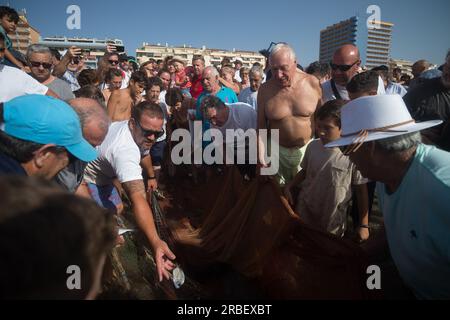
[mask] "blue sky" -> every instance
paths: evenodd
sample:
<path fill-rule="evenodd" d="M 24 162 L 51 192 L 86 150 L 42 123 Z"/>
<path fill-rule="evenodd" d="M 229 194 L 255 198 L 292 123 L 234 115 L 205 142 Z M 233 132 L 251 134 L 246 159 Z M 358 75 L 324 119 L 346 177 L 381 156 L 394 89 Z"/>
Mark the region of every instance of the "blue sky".
<path fill-rule="evenodd" d="M 145 42 L 178 45 L 188 44 L 198 48 L 205 44 L 208 48 L 239 49 L 257 51 L 263 48 L 267 48 L 271 41 L 284 41 L 290 43 L 295 49 L 302 65 L 307 65 L 318 58 L 319 51 L 320 29 L 359 13 L 368 18 L 366 10 L 369 5 L 374 4 L 380 7 L 382 20 L 394 23 L 394 29 L 391 56 L 414 61 L 424 58 L 438 64 L 443 63 L 446 52 L 450 47 L 450 0 L 399 0 L 395 1 L 379 0 L 332 0 L 310 1 L 279 0 L 267 1 L 245 0 L 209 1 L 183 0 L 159 1 L 129 0 L 125 1 L 81 0 L 0 0 L 1 4 L 8 4 L 17 9 L 27 8 L 29 22 L 41 32 L 42 36 L 64 35 L 102 38 L 107 37 L 123 39 L 129 55 L 135 55 L 135 49 Z M 67 17 L 66 9 L 71 3 L 81 7 L 81 30 L 68 30 L 66 26 Z"/>

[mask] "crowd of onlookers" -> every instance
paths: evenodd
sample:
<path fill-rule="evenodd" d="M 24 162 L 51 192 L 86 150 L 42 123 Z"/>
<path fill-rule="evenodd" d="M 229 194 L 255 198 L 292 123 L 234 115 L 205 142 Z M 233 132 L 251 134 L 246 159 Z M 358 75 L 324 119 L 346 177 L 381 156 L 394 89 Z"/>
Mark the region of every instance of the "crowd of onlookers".
<path fill-rule="evenodd" d="M 25 56 L 16 51 L 8 35 L 14 32 L 19 19 L 16 10 L 2 6 L 0 10 L 0 196 L 3 204 L 0 213 L 0 298 L 94 298 L 98 292 L 104 262 L 112 247 L 123 242 L 112 217 L 124 211 L 123 196 L 128 198 L 136 223 L 153 250 L 159 280 L 170 279 L 176 257 L 157 231 L 149 202 L 151 192 L 164 197 L 161 177 L 170 162 L 171 134 L 176 129 L 192 130 L 194 121 L 201 121 L 204 135 L 203 148 L 216 141 L 208 136 L 211 127 L 224 133 L 228 129 L 278 129 L 280 138 L 276 150 L 280 168 L 275 176 L 291 205 L 305 223 L 341 238 L 348 232 L 347 214 L 351 207 L 358 242 L 370 239 L 370 217 L 375 189 L 385 218 L 387 238 L 393 258 L 406 285 L 419 298 L 450 298 L 449 237 L 450 145 L 450 51 L 443 65 L 436 69 L 426 60 L 418 60 L 412 67 L 412 78 L 397 68 L 391 70 L 384 65 L 368 70 L 363 67 L 358 48 L 347 44 L 338 49 L 329 63 L 314 62 L 303 70 L 290 46 L 283 43 L 262 52 L 266 58 L 266 65 L 243 66 L 241 61 L 224 58 L 220 66 L 207 66 L 202 55 L 194 56 L 190 66 L 178 57 L 167 57 L 163 60 L 150 59 L 140 66 L 133 57 L 117 52 L 112 44 L 108 46 L 96 69 L 86 68 L 87 52 L 73 46 L 63 53 L 39 44 L 30 45 Z M 260 174 L 260 169 L 268 166 L 263 156 L 266 147 L 258 139 L 258 162 L 238 166 L 244 177 L 250 179 Z M 67 284 L 67 268 L 74 265 L 82 268 L 81 290 L 69 290 Z M 251 150 L 244 135 L 237 134 L 237 140 L 222 142 L 226 144 L 247 143 L 245 150 Z M 199 166 L 192 166 L 192 174 L 195 182 Z M 204 163 L 205 172 L 212 169 Z"/>

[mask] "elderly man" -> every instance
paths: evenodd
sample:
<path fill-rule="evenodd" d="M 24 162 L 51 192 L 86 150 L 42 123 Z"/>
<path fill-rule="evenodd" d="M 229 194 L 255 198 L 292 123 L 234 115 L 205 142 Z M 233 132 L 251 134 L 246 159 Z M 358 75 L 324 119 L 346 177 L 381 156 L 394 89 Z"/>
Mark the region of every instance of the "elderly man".
<path fill-rule="evenodd" d="M 2 109 L 3 119 L 5 126 L 4 131 L 0 131 L 0 175 L 6 175 L 15 174 L 41 177 L 50 180 L 61 170 L 67 166 L 72 156 L 86 162 L 96 160 L 97 151 L 83 138 L 79 118 L 69 105 L 60 100 L 40 95 L 29 95 L 27 96 L 19 97 L 0 105 Z"/>
<path fill-rule="evenodd" d="M 342 147 L 344 154 L 348 155 L 362 175 L 372 180 L 378 181 L 377 190 L 381 211 L 383 212 L 387 238 L 391 254 L 401 277 L 419 299 L 450 299 L 450 245 L 448 233 L 450 229 L 450 153 L 422 144 L 419 131 L 439 124 L 439 120 L 417 123 L 412 119 L 401 97 L 397 95 L 383 95 L 363 97 L 352 101 L 342 108 L 342 138 L 325 146 L 328 147 Z"/>
<path fill-rule="evenodd" d="M 46 86 L 56 93 L 62 100 L 67 101 L 73 99 L 75 97 L 68 83 L 52 75 L 51 73 L 53 65 L 53 61 L 51 52 L 49 48 L 39 44 L 35 44 L 28 47 L 27 54 L 27 59 L 29 66 L 31 70 L 31 75 L 38 81 L 42 84 Z"/>
<path fill-rule="evenodd" d="M 83 137 L 94 147 L 100 146 L 107 134 L 110 123 L 109 118 L 105 110 L 96 100 L 85 98 L 77 98 L 68 102 L 74 110 L 79 116 L 83 134 Z M 82 184 L 84 171 L 88 163 L 80 160 L 73 161 L 55 177 L 55 181 L 67 191 L 81 195 L 88 196 L 89 194 L 86 185 Z"/>
<path fill-rule="evenodd" d="M 424 79 L 423 82 L 412 89 L 404 96 L 404 100 L 410 112 L 415 120 L 419 121 L 434 120 L 436 119 L 445 121 L 443 125 L 433 128 L 422 133 L 427 142 L 437 145 L 447 151 L 450 151 L 450 50 L 447 54 L 442 75 L 440 78 L 428 79 Z"/>
<path fill-rule="evenodd" d="M 148 151 L 158 138 L 164 134 L 163 127 L 163 112 L 158 104 L 145 101 L 133 107 L 130 121 L 116 122 L 111 125 L 105 139 L 98 149 L 100 154 L 97 160 L 89 163 L 85 171 L 84 179 L 88 184 L 90 193 L 98 204 L 108 209 L 117 210 L 122 204 L 119 194 L 112 182 L 116 177 L 123 187 L 131 203 L 137 224 L 147 238 L 153 249 L 159 278 L 161 282 L 163 277 L 169 279 L 169 272 L 174 266 L 170 260 L 175 258 L 165 242 L 160 239 L 156 230 L 150 206 L 147 201 L 145 187 L 140 164 Z"/>
<path fill-rule="evenodd" d="M 336 50 L 333 56 L 331 64 L 331 73 L 332 79 L 323 83 L 322 86 L 323 94 L 322 98 L 324 103 L 330 100 L 338 99 L 349 100 L 349 98 L 346 86 L 355 75 L 359 72 L 361 65 L 360 53 L 357 47 L 349 44 L 350 45 L 345 45 Z M 378 90 L 378 94 L 385 94 L 384 84 L 381 78 L 379 78 Z"/>
<path fill-rule="evenodd" d="M 202 78 L 204 67 L 205 69 L 205 61 L 203 57 L 204 56 L 197 55 L 199 56 L 194 56 L 192 60 L 192 64 L 194 72 L 193 78 L 191 79 L 191 83 L 192 85 L 190 91 L 192 97 L 196 99 L 198 98 L 203 91 L 203 83 L 202 85 L 203 80 Z"/>
<path fill-rule="evenodd" d="M 279 165 L 278 180 L 280 184 L 287 184 L 300 170 L 300 164 L 307 146 L 313 135 L 313 129 L 312 117 L 317 108 L 322 105 L 321 96 L 321 90 L 319 82 L 316 78 L 297 69 L 297 62 L 294 50 L 288 44 L 277 44 L 271 52 L 269 59 L 273 77 L 262 85 L 258 93 L 258 129 L 279 130 Z M 267 166 L 262 156 L 264 147 L 260 143 L 259 160 L 261 165 Z"/>
<path fill-rule="evenodd" d="M 2 64 L 5 54 L 5 39 L 1 32 L 0 34 L 0 103 L 5 102 L 22 95 L 31 94 L 39 94 L 59 97 L 54 92 L 47 87 L 41 84 L 33 78 L 24 72 L 14 67 L 6 66 Z"/>
<path fill-rule="evenodd" d="M 257 101 L 258 91 L 262 83 L 264 77 L 264 73 L 261 67 L 252 67 L 249 73 L 250 86 L 242 90 L 238 97 L 239 101 L 251 105 L 257 111 Z"/>

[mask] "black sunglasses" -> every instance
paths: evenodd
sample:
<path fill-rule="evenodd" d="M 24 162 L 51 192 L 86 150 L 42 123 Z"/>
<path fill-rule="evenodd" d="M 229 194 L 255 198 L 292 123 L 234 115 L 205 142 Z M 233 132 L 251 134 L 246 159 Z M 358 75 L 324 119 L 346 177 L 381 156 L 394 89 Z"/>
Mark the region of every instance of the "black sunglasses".
<path fill-rule="evenodd" d="M 38 68 L 41 66 L 45 69 L 50 69 L 52 68 L 52 64 L 50 63 L 45 63 L 30 61 L 30 65 L 33 67 Z"/>
<path fill-rule="evenodd" d="M 155 139 L 157 139 L 164 135 L 165 133 L 164 129 L 160 130 L 162 131 L 148 130 L 144 129 L 139 122 L 139 121 L 135 120 L 137 121 L 135 121 L 142 132 L 143 136 L 147 137 L 150 136 L 154 135 L 155 137 Z"/>
<path fill-rule="evenodd" d="M 115 65 L 119 64 L 119 61 L 117 60 L 108 60 L 110 64 Z"/>
<path fill-rule="evenodd" d="M 0 48 L 0 52 L 5 52 L 6 50 L 6 48 Z"/>
<path fill-rule="evenodd" d="M 360 61 L 358 60 L 351 65 L 338 65 L 331 62 L 330 63 L 331 68 L 335 71 L 339 69 L 340 71 L 345 72 L 349 70 Z"/>

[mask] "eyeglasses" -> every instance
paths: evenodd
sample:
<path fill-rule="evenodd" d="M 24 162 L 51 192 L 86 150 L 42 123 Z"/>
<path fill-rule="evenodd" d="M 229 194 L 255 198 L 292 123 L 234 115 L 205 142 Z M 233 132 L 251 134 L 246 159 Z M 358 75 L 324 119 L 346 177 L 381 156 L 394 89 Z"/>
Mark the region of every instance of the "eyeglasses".
<path fill-rule="evenodd" d="M 33 67 L 38 68 L 41 66 L 45 69 L 50 69 L 52 68 L 52 64 L 50 63 L 46 63 L 30 61 L 30 65 Z"/>
<path fill-rule="evenodd" d="M 137 121 L 135 121 L 138 126 L 142 132 L 143 136 L 147 137 L 150 136 L 154 135 L 155 137 L 155 139 L 157 139 L 163 136 L 165 133 L 164 129 L 160 130 L 162 131 L 148 130 L 144 129 L 139 122 L 139 121 L 135 120 Z"/>
<path fill-rule="evenodd" d="M 119 61 L 117 60 L 108 60 L 109 63 L 113 65 L 118 65 L 119 63 Z"/>
<path fill-rule="evenodd" d="M 335 71 L 339 69 L 340 71 L 345 72 L 349 70 L 361 60 L 358 60 L 351 65 L 338 65 L 331 62 L 330 63 L 331 68 Z"/>

